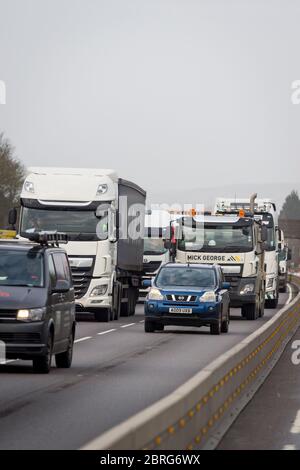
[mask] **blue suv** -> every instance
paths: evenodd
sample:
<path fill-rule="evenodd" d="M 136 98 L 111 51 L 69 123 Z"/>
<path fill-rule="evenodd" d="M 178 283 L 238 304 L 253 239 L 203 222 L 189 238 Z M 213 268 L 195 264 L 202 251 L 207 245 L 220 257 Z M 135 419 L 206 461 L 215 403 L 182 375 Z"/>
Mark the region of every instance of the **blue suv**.
<path fill-rule="evenodd" d="M 183 264 L 168 263 L 162 266 L 153 281 L 145 280 L 143 286 L 151 288 L 145 302 L 145 332 L 163 331 L 165 325 L 190 326 L 209 326 L 211 334 L 218 335 L 222 332 L 227 334 L 230 320 L 229 292 L 230 284 L 225 282 L 221 267 L 217 265 Z"/>

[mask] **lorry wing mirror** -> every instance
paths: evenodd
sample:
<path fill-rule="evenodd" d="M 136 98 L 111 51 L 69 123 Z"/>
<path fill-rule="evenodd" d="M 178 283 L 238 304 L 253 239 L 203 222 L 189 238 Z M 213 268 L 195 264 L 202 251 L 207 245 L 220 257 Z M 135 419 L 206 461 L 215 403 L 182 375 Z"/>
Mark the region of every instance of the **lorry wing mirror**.
<path fill-rule="evenodd" d="M 289 247 L 287 257 L 288 262 L 289 261 L 291 261 L 292 257 L 292 251 Z"/>
<path fill-rule="evenodd" d="M 268 238 L 268 230 L 266 226 L 264 225 L 262 225 L 261 230 L 261 238 L 262 242 L 266 242 Z"/>
<path fill-rule="evenodd" d="M 222 289 L 224 289 L 228 290 L 232 287 L 231 286 L 230 282 L 223 282 L 222 285 Z"/>
<path fill-rule="evenodd" d="M 172 246 L 172 242 L 169 240 L 165 240 L 164 243 L 164 248 L 168 250 L 171 250 Z"/>
<path fill-rule="evenodd" d="M 14 228 L 16 224 L 17 220 L 17 209 L 15 208 L 11 208 L 8 215 L 8 222 L 11 227 Z"/>

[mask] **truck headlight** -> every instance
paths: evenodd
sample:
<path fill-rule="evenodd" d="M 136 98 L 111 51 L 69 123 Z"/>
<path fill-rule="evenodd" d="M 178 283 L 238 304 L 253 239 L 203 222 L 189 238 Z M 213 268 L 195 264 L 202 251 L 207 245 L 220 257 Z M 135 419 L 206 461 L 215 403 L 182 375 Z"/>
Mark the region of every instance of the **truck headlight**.
<path fill-rule="evenodd" d="M 107 291 L 108 286 L 106 285 L 101 285 L 94 287 L 92 291 L 91 292 L 90 297 L 95 297 L 104 295 Z"/>
<path fill-rule="evenodd" d="M 216 302 L 216 295 L 214 291 L 207 291 L 199 298 L 200 302 Z"/>
<path fill-rule="evenodd" d="M 37 321 L 42 321 L 46 312 L 46 308 L 44 306 L 43 308 L 25 309 L 18 310 L 17 316 L 17 320 L 22 321 L 32 322 Z"/>
<path fill-rule="evenodd" d="M 100 184 L 97 189 L 97 191 L 96 195 L 98 196 L 106 193 L 108 189 L 108 185 L 106 184 Z"/>
<path fill-rule="evenodd" d="M 25 181 L 24 184 L 24 189 L 27 193 L 28 192 L 34 193 L 34 186 L 33 182 L 29 181 Z"/>
<path fill-rule="evenodd" d="M 240 291 L 240 294 L 243 295 L 244 295 L 254 292 L 255 286 L 255 284 L 253 283 L 247 283 L 247 285 L 246 283 Z"/>
<path fill-rule="evenodd" d="M 164 297 L 159 290 L 155 288 L 151 288 L 150 292 L 148 294 L 147 298 L 150 300 L 163 300 L 164 298 Z"/>

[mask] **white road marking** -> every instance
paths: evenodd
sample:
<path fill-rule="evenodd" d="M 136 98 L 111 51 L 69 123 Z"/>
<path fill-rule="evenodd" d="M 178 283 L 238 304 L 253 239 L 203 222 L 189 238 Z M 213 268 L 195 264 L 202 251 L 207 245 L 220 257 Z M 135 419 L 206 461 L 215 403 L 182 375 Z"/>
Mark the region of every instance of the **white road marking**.
<path fill-rule="evenodd" d="M 295 434 L 300 434 L 300 410 L 298 410 L 295 420 L 292 427 L 290 431 L 290 433 Z"/>
<path fill-rule="evenodd" d="M 140 321 L 138 322 L 140 323 L 144 323 L 146 321 L 144 320 Z"/>
<path fill-rule="evenodd" d="M 80 338 L 74 341 L 74 343 L 77 343 L 91 339 L 93 338 L 90 336 L 86 337 Z"/>
<path fill-rule="evenodd" d="M 129 323 L 131 324 L 122 325 L 121 328 L 126 328 L 134 325 L 137 323 Z"/>
<path fill-rule="evenodd" d="M 287 284 L 288 289 L 289 293 L 289 296 L 285 304 L 286 305 L 287 305 L 291 302 L 293 293 L 292 294 L 292 289 L 290 285 L 291 284 Z"/>
<path fill-rule="evenodd" d="M 287 444 L 286 446 L 285 444 L 282 450 L 296 450 L 296 446 L 293 444 Z"/>
<path fill-rule="evenodd" d="M 116 331 L 116 329 L 109 329 L 111 330 L 107 330 L 102 332 L 97 333 L 97 335 L 104 335 L 108 333 L 110 333 Z"/>

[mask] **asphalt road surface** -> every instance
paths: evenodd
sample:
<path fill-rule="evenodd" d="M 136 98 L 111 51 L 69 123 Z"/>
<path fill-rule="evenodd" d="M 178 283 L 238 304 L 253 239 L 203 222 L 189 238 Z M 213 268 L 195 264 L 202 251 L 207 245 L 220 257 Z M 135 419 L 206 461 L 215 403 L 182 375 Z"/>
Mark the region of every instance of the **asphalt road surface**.
<path fill-rule="evenodd" d="M 240 310 L 231 310 L 234 317 L 231 322 L 229 333 L 218 336 L 210 336 L 208 328 L 191 328 L 167 327 L 164 332 L 149 334 L 144 333 L 144 324 L 143 305 L 138 305 L 135 317 L 121 318 L 119 322 L 97 323 L 86 317 L 77 323 L 77 335 L 72 369 L 66 370 L 53 368 L 49 375 L 34 374 L 31 367 L 31 362 L 15 361 L 0 367 L 0 449 L 78 449 L 105 431 L 170 393 L 209 363 L 247 336 L 275 314 L 275 310 L 265 310 L 265 316 L 255 321 L 248 321 L 241 318 Z M 288 294 L 281 294 L 279 309 L 284 305 L 288 298 Z"/>

